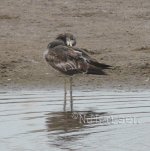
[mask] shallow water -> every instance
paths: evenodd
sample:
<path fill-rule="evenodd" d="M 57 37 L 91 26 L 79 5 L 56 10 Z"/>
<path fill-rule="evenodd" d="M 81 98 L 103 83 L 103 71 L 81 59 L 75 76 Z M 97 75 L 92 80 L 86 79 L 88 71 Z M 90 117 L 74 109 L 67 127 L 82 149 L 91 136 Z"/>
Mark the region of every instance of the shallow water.
<path fill-rule="evenodd" d="M 73 95 L 73 111 L 70 113 L 70 103 L 68 99 L 65 112 L 64 108 L 63 91 L 57 90 L 53 90 L 51 91 L 26 91 L 0 92 L 0 150 L 3 151 L 46 151 L 50 150 L 55 151 L 72 151 L 76 150 L 85 151 L 92 150 L 97 151 L 101 150 L 106 151 L 147 151 L 150 147 L 149 140 L 150 142 L 150 91 L 134 92 L 110 92 L 98 90 L 96 91 L 75 91 Z"/>

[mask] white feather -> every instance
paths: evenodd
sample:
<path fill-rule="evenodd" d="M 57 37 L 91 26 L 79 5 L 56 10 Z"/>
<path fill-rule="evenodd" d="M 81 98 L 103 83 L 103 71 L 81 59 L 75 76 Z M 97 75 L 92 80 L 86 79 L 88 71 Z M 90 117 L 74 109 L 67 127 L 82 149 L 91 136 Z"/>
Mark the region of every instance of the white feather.
<path fill-rule="evenodd" d="M 47 54 L 48 54 L 49 50 L 48 52 L 48 49 L 46 49 L 43 54 L 43 58 L 45 59 Z"/>

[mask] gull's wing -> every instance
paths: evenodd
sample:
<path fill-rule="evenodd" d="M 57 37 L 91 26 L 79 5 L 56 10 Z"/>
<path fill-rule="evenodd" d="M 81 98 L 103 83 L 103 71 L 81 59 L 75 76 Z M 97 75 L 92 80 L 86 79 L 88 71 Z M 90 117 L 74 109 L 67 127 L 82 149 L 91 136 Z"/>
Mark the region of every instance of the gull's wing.
<path fill-rule="evenodd" d="M 82 53 L 79 52 L 74 50 L 74 49 L 66 47 L 67 46 L 58 46 L 51 49 L 50 48 L 46 54 L 45 53 L 45 58 L 48 63 L 49 64 L 54 68 L 64 73 L 65 74 L 72 75 L 78 73 L 86 72 L 88 68 L 88 64 L 82 57 Z"/>
<path fill-rule="evenodd" d="M 79 52 L 83 55 L 82 56 L 89 64 L 94 66 L 98 68 L 104 69 L 108 69 L 112 67 L 112 66 L 102 63 L 100 63 L 95 59 L 89 56 L 87 52 L 88 51 L 83 50 L 85 49 L 76 48 L 78 47 L 73 47 L 74 50 Z"/>

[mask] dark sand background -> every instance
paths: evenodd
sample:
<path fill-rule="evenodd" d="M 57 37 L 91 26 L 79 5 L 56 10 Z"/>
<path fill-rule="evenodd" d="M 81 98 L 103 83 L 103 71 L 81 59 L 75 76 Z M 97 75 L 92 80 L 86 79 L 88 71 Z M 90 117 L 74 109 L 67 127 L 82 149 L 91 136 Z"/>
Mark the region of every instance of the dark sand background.
<path fill-rule="evenodd" d="M 150 88 L 150 0 L 66 0 L 1 0 L 0 3 L 0 88 L 18 89 L 19 88 L 41 88 L 63 86 L 63 78 L 49 66 L 45 62 L 43 58 L 43 53 L 47 46 L 47 44 L 55 38 L 57 34 L 67 32 L 73 33 L 77 39 L 77 47 L 85 48 L 93 52 L 92 56 L 101 62 L 109 64 L 113 66 L 112 70 L 106 71 L 109 75 L 105 76 L 84 76 L 80 75 L 74 78 L 74 84 L 79 87 L 79 85 L 84 87 L 115 88 L 119 89 L 128 88 Z"/>

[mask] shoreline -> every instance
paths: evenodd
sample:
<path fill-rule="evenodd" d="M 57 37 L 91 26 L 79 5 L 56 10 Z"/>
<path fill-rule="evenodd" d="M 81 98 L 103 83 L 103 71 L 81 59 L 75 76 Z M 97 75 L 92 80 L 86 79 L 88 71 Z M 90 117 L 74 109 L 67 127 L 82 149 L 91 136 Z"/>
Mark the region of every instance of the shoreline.
<path fill-rule="evenodd" d="M 74 91 L 79 90 L 91 90 L 91 89 L 95 90 L 99 90 L 117 91 L 137 91 L 142 90 L 140 91 L 146 90 L 150 90 L 150 86 L 149 81 L 145 80 L 142 81 L 143 83 L 141 84 L 141 80 L 139 81 L 135 79 L 133 79 L 129 81 L 122 80 L 120 79 L 119 81 L 115 79 L 116 80 L 111 81 L 110 76 L 106 77 L 100 76 L 102 77 L 95 76 L 91 76 L 89 75 L 85 77 L 83 76 L 74 77 L 73 80 L 73 87 Z M 0 90 L 11 91 L 28 90 L 26 91 L 35 90 L 41 90 L 39 91 L 46 90 L 62 90 L 63 92 L 64 86 L 64 77 L 57 77 L 50 79 L 53 81 L 44 80 L 30 81 L 26 80 L 21 83 L 17 83 L 13 81 L 10 80 L 6 85 L 0 85 Z M 67 85 L 69 89 L 69 78 L 67 78 L 68 80 Z"/>
<path fill-rule="evenodd" d="M 28 87 L 32 89 L 50 87 L 63 87 L 63 79 L 59 79 L 60 75 L 56 71 L 46 64 L 43 58 L 43 54 L 49 42 L 53 41 L 58 34 L 66 32 L 70 32 L 76 36 L 77 42 L 76 47 L 87 49 L 90 53 L 91 56 L 101 63 L 105 63 L 114 67 L 110 70 L 106 70 L 107 76 L 79 76 L 74 80 L 77 87 L 85 87 L 119 89 L 135 89 L 137 88 L 150 89 L 150 40 L 149 11 L 150 9 L 148 0 L 143 1 L 143 5 L 139 2 L 131 1 L 130 3 L 127 1 L 97 1 L 94 3 L 91 1 L 84 1 L 79 0 L 80 6 L 76 7 L 77 3 L 74 1 L 68 1 L 64 5 L 64 1 L 46 1 L 42 0 L 35 3 L 17 0 L 15 1 L 0 1 L 2 7 L 7 9 L 2 9 L 0 13 L 1 28 L 0 37 L 0 89 L 27 89 Z"/>

